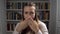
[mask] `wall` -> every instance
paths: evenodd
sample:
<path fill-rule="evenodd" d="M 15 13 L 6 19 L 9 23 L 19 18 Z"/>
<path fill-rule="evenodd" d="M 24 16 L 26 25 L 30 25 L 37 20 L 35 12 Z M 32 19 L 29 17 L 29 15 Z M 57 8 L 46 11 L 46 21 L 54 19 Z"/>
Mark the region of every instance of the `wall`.
<path fill-rule="evenodd" d="M 56 34 L 60 34 L 60 0 L 57 0 L 57 10 L 56 14 L 57 12 L 56 16 L 57 14 L 56 19 Z"/>
<path fill-rule="evenodd" d="M 50 8 L 50 18 L 49 29 L 49 34 L 56 34 L 56 13 L 57 9 L 56 11 L 57 7 L 57 0 L 50 0 L 50 5 L 51 3 Z"/>
<path fill-rule="evenodd" d="M 6 34 L 6 14 L 5 11 L 6 13 L 5 8 L 5 0 L 0 0 L 0 34 Z"/>

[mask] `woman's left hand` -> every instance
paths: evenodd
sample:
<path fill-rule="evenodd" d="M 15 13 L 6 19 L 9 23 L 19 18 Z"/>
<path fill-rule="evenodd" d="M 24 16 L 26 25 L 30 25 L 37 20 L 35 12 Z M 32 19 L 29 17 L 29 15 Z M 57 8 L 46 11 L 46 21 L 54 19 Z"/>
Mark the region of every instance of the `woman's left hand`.
<path fill-rule="evenodd" d="M 39 32 L 37 31 L 39 30 L 38 23 L 31 18 L 28 20 L 28 24 L 31 29 L 35 32 Z"/>

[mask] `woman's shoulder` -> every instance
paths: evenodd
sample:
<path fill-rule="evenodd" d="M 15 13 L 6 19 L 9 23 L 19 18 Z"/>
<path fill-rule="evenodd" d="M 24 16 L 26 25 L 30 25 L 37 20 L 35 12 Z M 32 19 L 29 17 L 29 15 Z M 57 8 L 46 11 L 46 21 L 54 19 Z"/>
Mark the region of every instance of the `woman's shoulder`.
<path fill-rule="evenodd" d="M 20 24 L 22 21 L 21 21 L 17 23 L 15 29 L 15 30 L 19 28 Z"/>
<path fill-rule="evenodd" d="M 16 27 L 19 26 L 22 21 L 23 20 L 19 21 L 16 25 Z"/>
<path fill-rule="evenodd" d="M 38 22 L 39 26 L 47 27 L 45 26 L 47 25 L 43 22 L 39 20 Z"/>
<path fill-rule="evenodd" d="M 48 31 L 47 28 L 46 24 L 44 22 L 40 21 L 39 22 L 39 27 L 40 27 L 42 31 Z"/>
<path fill-rule="evenodd" d="M 45 24 L 45 23 L 39 20 L 38 19 L 38 23 L 41 24 Z"/>
<path fill-rule="evenodd" d="M 22 20 L 18 22 L 16 26 L 20 25 L 21 22 L 24 22 Z"/>

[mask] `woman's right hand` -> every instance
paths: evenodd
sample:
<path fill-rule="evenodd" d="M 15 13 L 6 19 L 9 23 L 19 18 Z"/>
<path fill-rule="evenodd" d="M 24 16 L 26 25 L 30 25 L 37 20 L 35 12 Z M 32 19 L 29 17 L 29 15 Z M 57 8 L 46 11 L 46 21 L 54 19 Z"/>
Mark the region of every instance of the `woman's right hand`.
<path fill-rule="evenodd" d="M 27 24 L 27 20 L 23 20 L 25 21 L 21 21 L 17 27 L 16 30 L 18 32 L 20 32 L 28 26 Z"/>

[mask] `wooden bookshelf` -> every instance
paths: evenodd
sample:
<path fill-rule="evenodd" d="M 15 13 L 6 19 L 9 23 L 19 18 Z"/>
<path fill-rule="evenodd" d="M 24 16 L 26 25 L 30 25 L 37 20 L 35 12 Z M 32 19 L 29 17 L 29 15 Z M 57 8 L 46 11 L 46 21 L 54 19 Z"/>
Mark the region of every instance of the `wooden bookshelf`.
<path fill-rule="evenodd" d="M 14 28 L 19 21 L 21 20 L 22 16 L 22 9 L 24 4 L 30 2 L 28 1 L 21 1 L 15 0 L 17 1 L 11 0 L 7 0 L 6 3 L 6 11 L 7 15 L 6 13 L 7 17 L 7 32 L 13 32 Z M 49 27 L 48 28 L 49 23 L 50 11 L 50 4 L 48 0 L 44 0 L 46 1 L 32 1 L 36 3 L 37 9 L 36 10 L 38 14 L 39 19 L 45 23 L 46 23 L 48 29 Z M 14 22 L 15 22 L 15 23 L 14 24 Z M 9 26 L 9 27 L 8 28 L 8 26 Z"/>

